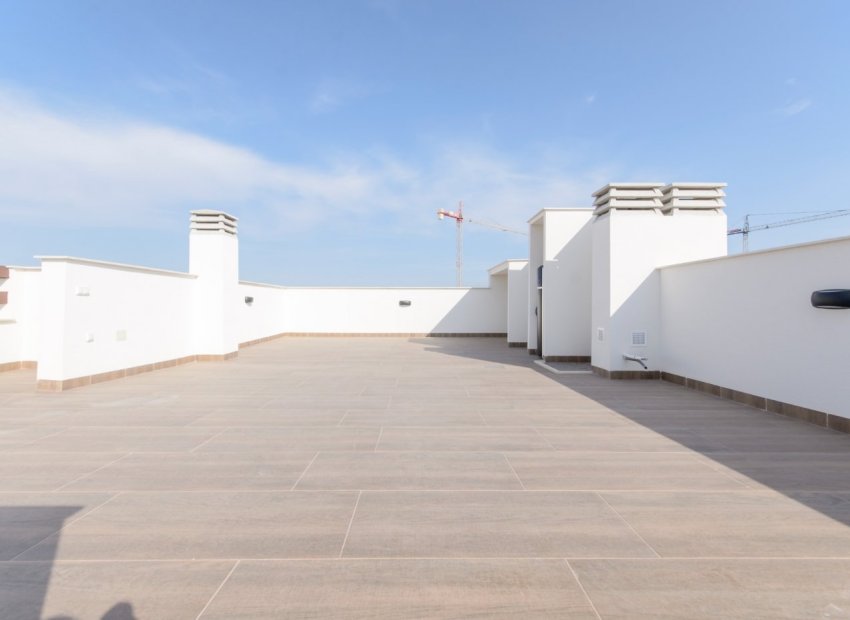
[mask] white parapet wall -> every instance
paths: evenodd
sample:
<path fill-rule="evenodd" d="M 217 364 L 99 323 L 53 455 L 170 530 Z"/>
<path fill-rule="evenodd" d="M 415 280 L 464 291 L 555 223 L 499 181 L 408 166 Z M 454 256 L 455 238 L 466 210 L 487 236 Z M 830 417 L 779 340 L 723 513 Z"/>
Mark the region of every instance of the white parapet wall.
<path fill-rule="evenodd" d="M 196 277 L 189 274 L 71 257 L 39 257 L 42 263 L 39 326 L 38 380 L 44 389 L 62 389 L 64 382 L 184 358 L 195 354 L 193 331 L 193 287 Z"/>
<path fill-rule="evenodd" d="M 299 334 L 442 334 L 448 335 L 504 334 L 506 330 L 506 290 L 498 278 L 493 278 L 490 288 L 286 288 L 283 299 L 285 332 Z"/>
<path fill-rule="evenodd" d="M 665 267 L 660 269 L 662 342 L 661 363 L 665 372 L 752 395 L 850 419 L 850 382 L 848 378 L 848 352 L 850 348 L 850 310 L 828 310 L 811 307 L 810 296 L 814 290 L 850 288 L 850 237 Z"/>

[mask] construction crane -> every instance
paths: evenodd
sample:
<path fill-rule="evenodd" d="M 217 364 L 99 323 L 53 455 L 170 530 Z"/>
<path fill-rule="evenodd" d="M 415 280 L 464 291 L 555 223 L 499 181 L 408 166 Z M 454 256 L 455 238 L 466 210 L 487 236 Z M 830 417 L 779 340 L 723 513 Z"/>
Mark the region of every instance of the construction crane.
<path fill-rule="evenodd" d="M 456 212 L 438 208 L 437 213 L 439 219 L 442 220 L 447 217 L 456 220 L 456 286 L 461 287 L 463 280 L 463 224 L 466 222 L 486 227 L 504 232 L 527 236 L 527 233 L 502 226 L 498 224 L 486 222 L 469 218 L 465 219 L 463 215 L 463 202 L 460 201 Z"/>
<path fill-rule="evenodd" d="M 463 215 L 463 202 L 459 201 L 458 212 L 448 211 L 440 208 L 437 212 L 438 218 L 441 220 L 448 216 L 456 221 L 456 287 L 462 287 L 463 277 L 463 224 L 464 220 Z"/>
<path fill-rule="evenodd" d="M 785 212 L 769 213 L 745 214 L 744 223 L 743 227 L 728 229 L 727 236 L 742 235 L 742 251 L 747 253 L 749 248 L 748 239 L 750 232 L 828 219 L 850 215 L 850 209 L 842 210 L 820 211 Z M 766 215 L 787 215 L 796 213 L 809 213 L 806 216 L 753 226 L 750 225 L 750 217 Z"/>

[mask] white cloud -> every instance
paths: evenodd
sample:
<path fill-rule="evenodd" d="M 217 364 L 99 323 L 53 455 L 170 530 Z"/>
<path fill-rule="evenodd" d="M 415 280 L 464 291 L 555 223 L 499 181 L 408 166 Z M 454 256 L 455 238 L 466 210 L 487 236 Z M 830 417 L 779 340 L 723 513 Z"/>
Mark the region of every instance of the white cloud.
<path fill-rule="evenodd" d="M 801 99 L 790 104 L 780 109 L 779 112 L 784 116 L 788 117 L 796 115 L 802 112 L 811 106 L 813 102 L 811 99 Z"/>
<path fill-rule="evenodd" d="M 101 120 L 56 113 L 23 98 L 0 94 L 0 215 L 6 223 L 18 221 L 55 225 L 150 227 L 171 226 L 193 208 L 222 208 L 274 234 L 336 220 L 392 216 L 392 225 L 417 233 L 438 207 L 451 207 L 462 198 L 471 217 L 494 220 L 511 227 L 523 227 L 526 219 L 541 207 L 589 206 L 589 193 L 613 176 L 606 170 L 579 170 L 565 158 L 548 152 L 519 159 L 475 146 L 448 145 L 431 150 L 424 161 L 413 162 L 379 149 L 347 156 L 337 154 L 325 164 L 308 166 L 274 161 L 251 150 L 173 128 L 129 120 Z"/>

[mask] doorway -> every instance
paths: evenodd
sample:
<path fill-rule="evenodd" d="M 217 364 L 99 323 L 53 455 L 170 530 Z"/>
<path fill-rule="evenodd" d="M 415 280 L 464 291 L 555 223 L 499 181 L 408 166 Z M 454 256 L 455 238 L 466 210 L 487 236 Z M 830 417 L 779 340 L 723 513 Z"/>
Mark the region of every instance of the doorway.
<path fill-rule="evenodd" d="M 543 357 L 543 264 L 537 268 L 537 306 L 536 310 L 537 328 L 537 345 L 536 349 L 538 357 Z"/>

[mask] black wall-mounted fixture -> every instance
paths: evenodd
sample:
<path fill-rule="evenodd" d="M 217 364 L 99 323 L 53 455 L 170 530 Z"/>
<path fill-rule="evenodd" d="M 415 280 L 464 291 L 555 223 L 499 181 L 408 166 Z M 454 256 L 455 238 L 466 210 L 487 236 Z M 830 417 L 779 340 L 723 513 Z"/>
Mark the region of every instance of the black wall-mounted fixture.
<path fill-rule="evenodd" d="M 399 302 L 399 306 L 402 307 L 408 307 L 412 305 L 412 304 L 411 300 L 400 300 Z"/>
<path fill-rule="evenodd" d="M 244 300 L 247 305 L 251 305 L 253 303 L 254 299 L 252 296 L 246 296 L 245 295 Z"/>
<path fill-rule="evenodd" d="M 813 307 L 827 309 L 846 309 L 850 308 L 850 289 L 826 289 L 822 290 L 814 291 L 811 296 L 811 303 Z"/>

